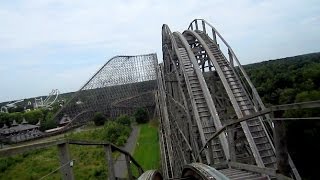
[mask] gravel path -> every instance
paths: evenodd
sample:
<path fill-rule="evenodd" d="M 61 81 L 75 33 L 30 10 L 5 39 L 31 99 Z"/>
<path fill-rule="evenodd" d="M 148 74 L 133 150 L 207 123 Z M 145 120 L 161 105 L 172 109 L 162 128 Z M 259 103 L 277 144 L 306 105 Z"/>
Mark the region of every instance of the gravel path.
<path fill-rule="evenodd" d="M 132 155 L 133 155 L 133 151 L 134 151 L 137 140 L 139 134 L 140 128 L 139 126 L 133 126 L 133 129 L 127 141 L 127 142 L 124 147 L 122 147 L 124 150 L 128 152 Z M 121 178 L 125 178 L 125 177 L 127 174 L 127 169 L 125 159 L 125 157 L 122 153 L 117 159 L 114 165 L 115 172 L 115 176 Z"/>

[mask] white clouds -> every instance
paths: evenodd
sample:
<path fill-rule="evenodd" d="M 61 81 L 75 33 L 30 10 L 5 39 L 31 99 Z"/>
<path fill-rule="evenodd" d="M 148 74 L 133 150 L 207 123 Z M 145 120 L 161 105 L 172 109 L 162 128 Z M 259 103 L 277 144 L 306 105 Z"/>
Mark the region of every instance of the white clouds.
<path fill-rule="evenodd" d="M 258 60 L 294 55 L 319 50 L 320 37 L 319 14 L 320 10 L 318 1 L 267 0 L 263 1 L 249 0 L 227 1 L 222 0 L 206 1 L 189 0 L 185 1 L 173 1 L 169 0 L 157 1 L 153 0 L 95 1 L 73 0 L 30 0 L 24 1 L 0 3 L 0 76 L 4 77 L 13 83 L 12 77 L 6 75 L 7 69 L 12 69 L 38 66 L 44 70 L 43 75 L 49 72 L 60 78 L 58 83 L 62 84 L 61 88 L 71 89 L 76 86 L 69 83 L 72 73 L 80 72 L 89 73 L 94 70 L 87 66 L 97 67 L 102 65 L 106 59 L 119 54 L 133 54 L 148 53 L 156 51 L 160 60 L 162 56 L 161 49 L 161 26 L 165 23 L 169 25 L 172 31 L 182 31 L 187 28 L 189 22 L 195 18 L 204 18 L 215 26 L 233 48 L 242 62 L 247 63 Z M 27 95 L 43 94 L 44 90 L 34 91 L 30 89 Z M 39 76 L 34 84 L 41 86 L 42 80 Z M 67 69 L 72 67 L 77 64 L 77 70 L 66 72 Z M 86 81 L 85 76 L 80 76 L 77 83 Z M 16 75 L 14 80 L 21 81 L 23 77 Z M 12 92 L 0 90 L 0 94 L 9 94 Z M 21 88 L 19 83 L 11 88 Z M 50 89 L 56 88 L 56 83 Z M 4 98 L 0 97 L 0 101 Z"/>

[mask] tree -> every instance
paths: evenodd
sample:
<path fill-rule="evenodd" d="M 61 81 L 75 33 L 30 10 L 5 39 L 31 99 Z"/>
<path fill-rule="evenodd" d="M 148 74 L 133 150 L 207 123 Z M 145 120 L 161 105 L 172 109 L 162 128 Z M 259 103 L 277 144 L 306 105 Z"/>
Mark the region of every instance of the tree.
<path fill-rule="evenodd" d="M 109 121 L 105 124 L 104 129 L 105 127 L 105 139 L 108 141 L 117 145 L 123 145 L 125 142 L 127 138 L 130 134 L 130 128 L 127 126 L 125 126 L 114 121 Z"/>
<path fill-rule="evenodd" d="M 131 118 L 127 115 L 120 115 L 116 120 L 117 123 L 127 126 L 130 126 L 131 124 Z"/>
<path fill-rule="evenodd" d="M 39 120 L 40 118 L 40 120 L 44 119 L 44 112 L 43 114 L 42 110 L 38 109 L 34 110 L 32 110 L 24 113 L 24 115 L 25 119 L 29 122 L 28 123 L 32 124 L 36 124 Z"/>
<path fill-rule="evenodd" d="M 106 119 L 102 113 L 101 112 L 97 112 L 97 114 L 96 112 L 93 118 L 93 120 L 95 125 L 98 126 L 104 125 L 104 124 L 106 120 Z"/>
<path fill-rule="evenodd" d="M 141 108 L 139 108 L 134 114 L 135 119 L 138 124 L 139 122 L 139 124 L 148 122 L 149 118 L 148 113 L 145 109 Z"/>

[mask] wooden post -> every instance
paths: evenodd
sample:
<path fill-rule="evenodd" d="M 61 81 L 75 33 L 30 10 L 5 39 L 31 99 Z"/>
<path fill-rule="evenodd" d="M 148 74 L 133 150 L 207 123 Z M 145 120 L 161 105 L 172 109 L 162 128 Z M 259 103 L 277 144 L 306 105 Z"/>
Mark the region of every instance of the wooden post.
<path fill-rule="evenodd" d="M 198 24 L 196 19 L 195 22 L 196 30 L 198 30 Z"/>
<path fill-rule="evenodd" d="M 138 170 L 140 177 L 143 173 L 143 169 L 140 167 L 138 167 Z"/>
<path fill-rule="evenodd" d="M 213 42 L 214 41 L 217 45 L 216 33 L 214 29 L 212 29 Z"/>
<path fill-rule="evenodd" d="M 231 52 L 229 48 L 228 47 L 229 60 L 232 67 L 233 68 L 234 67 L 233 54 Z"/>
<path fill-rule="evenodd" d="M 131 166 L 130 161 L 130 157 L 127 155 L 125 155 L 126 165 L 127 165 L 128 177 L 129 180 L 133 180 L 135 178 L 133 178 Z"/>
<path fill-rule="evenodd" d="M 280 174 L 290 177 L 290 167 L 288 159 L 288 152 L 287 148 L 286 133 L 285 122 L 280 120 L 278 121 L 273 121 L 274 123 L 274 134 L 275 144 L 277 163 L 277 168 Z"/>
<path fill-rule="evenodd" d="M 115 180 L 115 174 L 113 161 L 112 154 L 112 150 L 111 145 L 104 145 L 105 153 L 108 167 L 108 171 L 109 179 L 111 180 Z"/>
<path fill-rule="evenodd" d="M 234 129 L 233 131 L 234 126 L 231 126 L 227 128 L 228 136 L 229 149 L 230 157 L 230 161 L 235 162 L 236 162 L 235 146 L 234 141 Z"/>
<path fill-rule="evenodd" d="M 62 166 L 60 170 L 62 175 L 62 179 L 65 180 L 72 180 L 74 179 L 73 175 L 73 171 L 71 166 L 70 165 L 70 157 L 69 152 L 68 143 L 64 143 L 62 144 L 58 144 L 59 157 L 60 161 L 60 166 Z"/>
<path fill-rule="evenodd" d="M 202 22 L 203 31 L 206 35 L 206 32 L 205 23 L 203 19 Z"/>

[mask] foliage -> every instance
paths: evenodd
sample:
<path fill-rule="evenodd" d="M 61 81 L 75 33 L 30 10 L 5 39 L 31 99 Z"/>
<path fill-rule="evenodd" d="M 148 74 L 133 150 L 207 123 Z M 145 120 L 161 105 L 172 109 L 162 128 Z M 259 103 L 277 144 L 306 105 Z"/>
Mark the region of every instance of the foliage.
<path fill-rule="evenodd" d="M 104 124 L 106 120 L 105 116 L 100 112 L 99 112 L 95 113 L 95 114 L 93 118 L 94 123 L 97 127 L 98 126 L 104 125 Z"/>
<path fill-rule="evenodd" d="M 320 53 L 311 54 L 305 55 L 258 63 L 245 66 L 246 71 L 257 89 L 265 104 L 274 104 L 272 105 L 308 101 L 320 100 Z M 298 121 L 291 121 L 286 123 L 288 136 L 288 149 L 301 175 L 306 179 L 316 179 L 317 175 L 315 171 L 313 171 L 313 163 L 309 163 L 310 158 L 315 162 L 320 161 L 320 147 L 314 144 L 320 140 L 320 125 L 319 121 L 314 120 L 300 120 Z M 320 112 L 316 109 L 306 109 L 302 110 L 296 110 L 286 111 L 282 116 L 289 117 L 320 117 Z"/>
<path fill-rule="evenodd" d="M 5 122 L 7 124 L 5 125 L 11 126 L 11 125 L 14 119 L 17 123 L 21 123 L 23 118 L 25 118 L 29 124 L 35 124 L 40 120 L 44 120 L 47 112 L 45 110 L 39 109 L 35 109 L 37 110 L 33 110 L 26 112 L 20 112 L 4 113 L 0 113 L 0 124 L 2 127 Z"/>
<path fill-rule="evenodd" d="M 299 93 L 310 91 L 320 91 L 320 53 L 315 53 L 306 55 L 292 57 L 252 64 L 244 66 L 246 71 L 259 93 L 265 103 L 276 105 L 276 104 L 289 103 L 293 103 Z"/>
<path fill-rule="evenodd" d="M 120 124 L 127 126 L 131 126 L 131 117 L 130 117 L 127 115 L 120 115 L 115 121 Z"/>
<path fill-rule="evenodd" d="M 131 130 L 131 128 L 122 124 L 120 124 L 114 121 L 108 121 L 105 125 L 104 127 L 105 131 L 104 136 L 106 140 L 119 146 L 121 146 L 125 143 L 127 138 L 129 137 Z M 124 140 L 125 138 L 125 142 Z"/>
<path fill-rule="evenodd" d="M 11 157 L 0 158 L 0 179 L 39 179 L 51 172 L 59 166 L 58 152 L 56 147 L 52 147 L 47 149 L 33 151 L 24 154 Z M 107 168 L 105 160 L 105 153 L 103 147 L 99 146 L 84 146 L 70 145 L 70 149 L 71 159 L 75 159 L 73 168 L 75 179 L 107 179 Z M 122 145 L 126 142 L 131 130 L 128 126 L 125 126 L 116 122 L 108 122 L 105 126 L 92 129 L 85 129 L 82 131 L 65 134 L 64 137 L 69 139 L 95 141 L 105 141 L 109 139 L 106 135 L 115 131 L 110 131 L 110 129 L 116 129 L 120 135 L 116 138 L 114 143 L 118 145 Z M 47 179 L 60 179 L 60 172 L 58 171 L 48 177 Z M 118 155 L 113 153 L 114 158 Z M 53 119 L 48 117 L 48 120 Z"/>
<path fill-rule="evenodd" d="M 144 123 L 148 122 L 149 118 L 148 112 L 144 109 L 143 108 L 139 108 L 139 110 L 138 108 L 134 114 L 135 120 L 135 121 L 140 124 L 143 123 Z"/>
<path fill-rule="evenodd" d="M 45 130 L 55 128 L 59 125 L 57 123 L 53 118 L 53 114 L 49 113 L 51 114 L 48 114 L 48 116 L 45 120 L 44 125 L 41 127 L 44 127 Z"/>
<path fill-rule="evenodd" d="M 36 124 L 39 120 L 44 119 L 44 114 L 41 109 L 35 109 L 37 110 L 32 110 L 24 113 L 24 115 L 25 119 L 29 122 L 28 123 L 32 124 Z"/>

